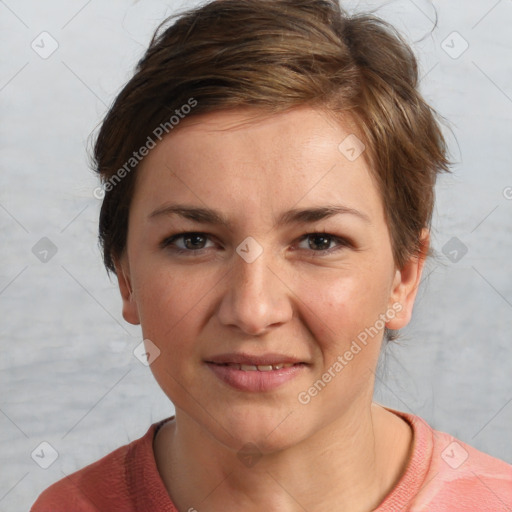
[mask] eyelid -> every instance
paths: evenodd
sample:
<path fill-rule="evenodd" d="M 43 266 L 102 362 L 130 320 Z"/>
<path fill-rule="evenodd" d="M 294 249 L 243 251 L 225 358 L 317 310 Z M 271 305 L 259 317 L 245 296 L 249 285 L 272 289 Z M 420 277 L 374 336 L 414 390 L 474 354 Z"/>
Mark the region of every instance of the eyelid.
<path fill-rule="evenodd" d="M 299 243 L 311 236 L 325 236 L 331 239 L 331 241 L 337 243 L 336 247 L 329 249 L 315 251 L 310 249 L 298 249 L 307 251 L 314 255 L 332 254 L 344 248 L 354 247 L 353 243 L 346 237 L 338 236 L 326 231 L 316 231 L 307 233 L 298 238 Z"/>
<path fill-rule="evenodd" d="M 214 236 L 208 233 L 195 231 L 182 231 L 177 233 L 170 235 L 166 237 L 160 242 L 159 247 L 163 249 L 168 249 L 176 240 L 184 238 L 188 235 L 196 235 L 204 237 L 209 240 L 213 241 Z M 190 250 L 178 248 L 173 249 L 177 252 L 188 253 L 198 253 L 205 250 L 205 249 Z"/>

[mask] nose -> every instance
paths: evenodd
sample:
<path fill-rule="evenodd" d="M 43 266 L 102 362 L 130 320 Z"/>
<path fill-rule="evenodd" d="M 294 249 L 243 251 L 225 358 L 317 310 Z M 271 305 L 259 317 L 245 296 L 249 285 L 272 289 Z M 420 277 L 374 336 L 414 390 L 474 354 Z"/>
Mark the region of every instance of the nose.
<path fill-rule="evenodd" d="M 225 277 L 225 288 L 218 312 L 219 321 L 225 326 L 235 327 L 247 334 L 254 335 L 260 335 L 265 333 L 271 328 L 284 324 L 293 317 L 293 307 L 290 299 L 293 294 L 287 286 L 282 272 L 276 271 L 277 266 L 271 260 L 269 256 L 265 250 L 256 260 L 249 263 L 237 254 L 234 257 L 234 261 L 231 270 Z"/>

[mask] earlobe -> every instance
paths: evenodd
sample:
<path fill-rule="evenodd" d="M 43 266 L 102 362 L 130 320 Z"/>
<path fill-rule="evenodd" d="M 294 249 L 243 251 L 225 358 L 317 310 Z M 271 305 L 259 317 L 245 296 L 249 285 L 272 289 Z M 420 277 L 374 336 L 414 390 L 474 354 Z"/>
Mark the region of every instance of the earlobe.
<path fill-rule="evenodd" d="M 116 273 L 118 279 L 118 283 L 123 303 L 122 312 L 123 318 L 129 323 L 139 326 L 140 322 L 137 305 L 134 295 L 131 282 L 129 269 L 125 269 L 125 265 L 116 261 L 115 263 Z"/>
<path fill-rule="evenodd" d="M 422 232 L 421 237 L 421 250 L 419 254 L 412 255 L 401 270 L 396 269 L 389 306 L 398 311 L 395 317 L 386 322 L 386 328 L 393 330 L 398 330 L 406 326 L 411 320 L 415 300 L 421 280 L 422 273 L 427 255 L 430 241 L 430 235 L 428 229 L 425 228 Z M 396 306 L 400 304 L 401 308 Z"/>

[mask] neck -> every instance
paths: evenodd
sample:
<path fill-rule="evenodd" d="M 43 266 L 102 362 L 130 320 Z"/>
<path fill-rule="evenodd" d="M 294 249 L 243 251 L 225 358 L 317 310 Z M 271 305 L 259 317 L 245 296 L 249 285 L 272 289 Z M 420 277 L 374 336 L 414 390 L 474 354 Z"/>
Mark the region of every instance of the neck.
<path fill-rule="evenodd" d="M 403 472 L 409 456 L 412 434 L 410 427 L 400 418 L 374 403 L 365 410 L 350 414 L 351 419 L 341 418 L 330 423 L 300 443 L 283 450 L 257 456 L 243 465 L 236 452 L 220 443 L 182 411 L 177 409 L 175 420 L 166 424 L 159 432 L 155 441 L 155 455 L 159 471 L 173 501 L 179 510 L 197 510 L 201 512 L 220 510 L 228 512 L 242 509 L 249 512 L 259 510 L 289 512 L 308 510 L 326 510 L 370 511 L 378 506 L 396 483 Z"/>

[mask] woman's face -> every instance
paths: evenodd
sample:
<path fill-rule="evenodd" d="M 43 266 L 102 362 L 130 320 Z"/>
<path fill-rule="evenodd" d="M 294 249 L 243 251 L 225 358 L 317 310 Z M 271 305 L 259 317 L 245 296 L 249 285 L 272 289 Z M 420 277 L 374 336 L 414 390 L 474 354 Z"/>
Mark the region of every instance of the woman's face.
<path fill-rule="evenodd" d="M 247 443 L 255 443 L 263 453 L 296 444 L 334 421 L 352 422 L 372 401 L 374 375 L 385 325 L 396 330 L 409 322 L 423 260 L 412 259 L 401 271 L 395 268 L 382 202 L 364 159 L 350 129 L 306 106 L 251 122 L 245 110 L 209 114 L 186 120 L 150 152 L 138 169 L 136 188 L 130 212 L 127 251 L 117 268 L 125 320 L 141 325 L 155 378 L 181 415 L 194 421 L 226 446 L 238 449 Z M 279 365 L 295 361 L 301 363 L 287 369 Z"/>

